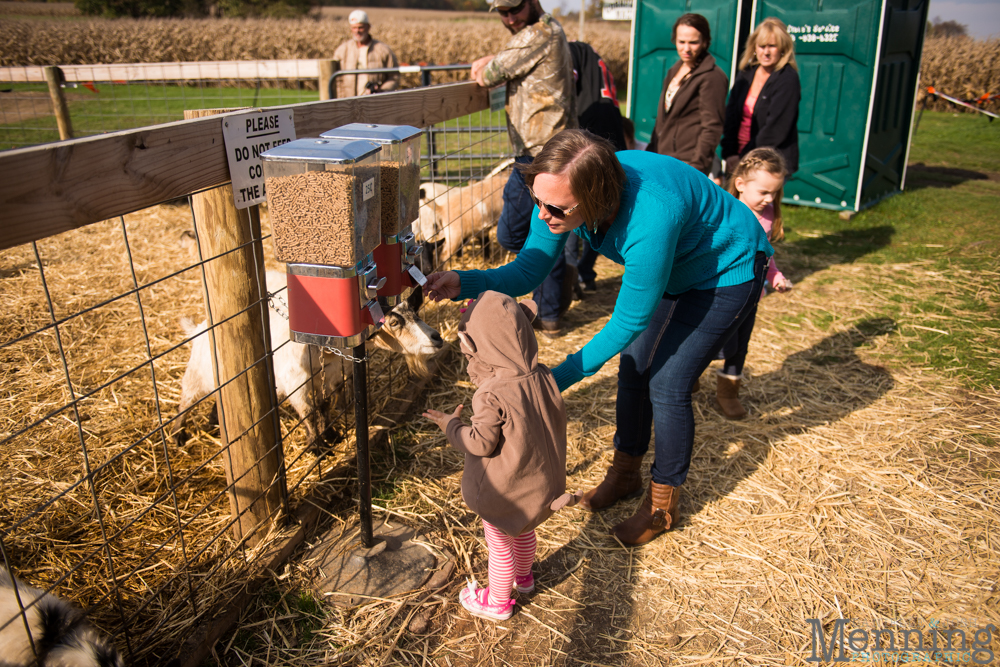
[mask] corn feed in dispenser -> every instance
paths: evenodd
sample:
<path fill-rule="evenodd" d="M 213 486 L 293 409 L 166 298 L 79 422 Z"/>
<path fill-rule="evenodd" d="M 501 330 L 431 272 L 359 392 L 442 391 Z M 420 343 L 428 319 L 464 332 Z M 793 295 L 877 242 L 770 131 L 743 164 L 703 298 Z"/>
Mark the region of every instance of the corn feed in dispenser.
<path fill-rule="evenodd" d="M 412 230 L 412 224 L 419 216 L 420 139 L 422 132 L 415 127 L 378 124 L 354 123 L 322 133 L 322 138 L 368 140 L 382 145 L 380 164 L 381 218 L 381 245 L 375 249 L 374 254 L 380 277 L 386 278 L 386 284 L 377 294 L 386 306 L 393 306 L 406 297 L 414 286 L 424 282 L 424 276 L 414 264 L 422 250 Z"/>
<path fill-rule="evenodd" d="M 373 254 L 381 239 L 380 144 L 359 140 L 300 139 L 261 153 L 276 259 L 287 264 L 289 320 L 292 339 L 298 342 L 341 348 L 355 347 L 375 332 L 384 317 L 376 294 L 386 281 L 379 278 Z"/>

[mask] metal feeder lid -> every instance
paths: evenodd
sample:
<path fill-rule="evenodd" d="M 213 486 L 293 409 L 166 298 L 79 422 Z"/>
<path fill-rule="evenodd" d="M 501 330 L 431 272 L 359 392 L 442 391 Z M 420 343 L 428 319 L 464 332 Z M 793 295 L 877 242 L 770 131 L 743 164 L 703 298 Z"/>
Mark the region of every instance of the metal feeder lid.
<path fill-rule="evenodd" d="M 324 132 L 320 136 L 324 138 L 349 139 L 364 139 L 385 144 L 391 144 L 400 143 L 420 134 L 421 130 L 412 126 L 404 125 L 372 124 L 362 123 L 352 123 Z"/>
<path fill-rule="evenodd" d="M 281 145 L 260 154 L 262 158 L 275 160 L 298 161 L 319 161 L 349 164 L 362 160 L 381 151 L 381 146 L 378 142 L 348 139 L 308 138 L 295 140 Z"/>

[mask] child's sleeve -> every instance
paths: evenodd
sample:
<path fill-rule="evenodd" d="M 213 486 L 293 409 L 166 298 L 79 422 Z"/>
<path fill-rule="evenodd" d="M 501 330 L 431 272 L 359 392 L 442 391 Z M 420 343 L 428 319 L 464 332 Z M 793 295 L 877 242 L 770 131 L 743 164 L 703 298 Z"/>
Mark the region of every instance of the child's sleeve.
<path fill-rule="evenodd" d="M 772 285 L 774 285 L 775 279 L 779 276 L 784 277 L 781 271 L 779 270 L 773 257 L 769 261 L 766 278 L 766 281 Z"/>
<path fill-rule="evenodd" d="M 459 419 L 453 419 L 447 426 L 446 435 L 451 445 L 460 451 L 476 456 L 484 457 L 492 454 L 499 443 L 502 436 L 505 413 L 502 403 L 495 395 L 479 389 L 474 396 L 472 402 L 472 426 L 467 426 Z"/>

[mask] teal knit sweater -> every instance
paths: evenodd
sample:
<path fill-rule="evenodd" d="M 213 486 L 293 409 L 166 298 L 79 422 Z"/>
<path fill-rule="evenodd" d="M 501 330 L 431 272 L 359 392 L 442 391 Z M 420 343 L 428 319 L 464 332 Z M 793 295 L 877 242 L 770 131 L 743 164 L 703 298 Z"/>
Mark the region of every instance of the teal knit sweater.
<path fill-rule="evenodd" d="M 561 391 L 599 370 L 609 359 L 621 352 L 646 329 L 664 293 L 679 294 L 689 290 L 737 285 L 753 279 L 754 255 L 758 250 L 773 256 L 773 251 L 759 222 L 750 209 L 694 169 L 676 159 L 647 152 L 627 151 L 616 154 L 628 175 L 618 214 L 607 233 L 592 233 L 586 224 L 572 231 L 585 239 L 602 255 L 624 266 L 622 284 L 611 319 L 582 349 L 570 355 L 552 371 Z M 473 298 L 485 290 L 494 290 L 516 297 L 533 291 L 551 271 L 570 233 L 555 235 L 538 216 L 537 206 L 533 213 L 530 233 L 522 250 L 514 262 L 495 269 L 483 271 L 458 271 L 461 281 L 460 299 Z"/>

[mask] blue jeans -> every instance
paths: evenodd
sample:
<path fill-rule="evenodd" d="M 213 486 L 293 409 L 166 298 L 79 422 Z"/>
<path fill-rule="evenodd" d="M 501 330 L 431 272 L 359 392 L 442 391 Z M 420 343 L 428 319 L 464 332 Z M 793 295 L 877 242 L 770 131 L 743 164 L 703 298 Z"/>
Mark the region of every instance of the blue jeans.
<path fill-rule="evenodd" d="M 565 248 L 566 261 L 577 268 L 579 279 L 583 282 L 590 282 L 596 280 L 596 274 L 594 266 L 599 253 L 591 247 L 589 243 L 581 237 L 571 234 L 567 241 Z"/>
<path fill-rule="evenodd" d="M 514 168 L 504 188 L 503 195 L 503 206 L 498 223 L 497 232 L 497 240 L 504 249 L 516 254 L 520 252 L 529 234 L 534 204 L 520 170 Z M 533 299 L 538 306 L 538 317 L 542 320 L 557 320 L 559 316 L 563 280 L 566 268 L 565 257 L 561 254 L 551 272 L 533 294 Z M 530 164 L 534 159 L 530 156 L 518 156 L 514 161 L 523 164 Z"/>
<path fill-rule="evenodd" d="M 689 469 L 694 437 L 694 420 L 690 393 L 694 383 L 726 342 L 748 318 L 754 317 L 764 280 L 766 260 L 763 253 L 757 253 L 754 268 L 754 279 L 735 286 L 690 291 L 677 295 L 664 295 L 647 329 L 620 356 L 617 399 L 617 429 L 614 439 L 615 449 L 633 456 L 642 456 L 648 451 L 652 428 L 655 423 L 655 460 L 651 469 L 652 481 L 678 487 L 685 481 Z"/>
<path fill-rule="evenodd" d="M 725 344 L 717 356 L 725 360 L 721 370 L 725 374 L 732 376 L 741 376 L 743 371 L 750 341 L 755 323 L 756 310 L 745 319 Z"/>

